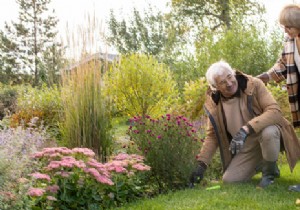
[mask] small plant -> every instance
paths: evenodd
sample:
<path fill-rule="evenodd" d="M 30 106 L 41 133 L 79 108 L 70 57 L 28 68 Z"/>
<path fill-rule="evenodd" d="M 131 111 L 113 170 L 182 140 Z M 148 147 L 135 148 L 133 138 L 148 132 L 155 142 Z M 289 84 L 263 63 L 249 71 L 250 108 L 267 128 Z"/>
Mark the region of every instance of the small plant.
<path fill-rule="evenodd" d="M 95 154 L 92 150 L 85 148 L 77 148 L 69 149 L 65 147 L 57 148 L 45 148 L 40 152 L 34 154 L 33 156 L 41 166 L 39 171 L 29 174 L 32 178 L 32 186 L 27 193 L 34 203 L 34 209 L 103 209 L 118 206 L 141 196 L 141 189 L 138 173 L 142 171 L 147 171 L 151 168 L 143 163 L 143 157 L 134 154 L 130 155 L 126 154 L 120 154 L 111 158 L 109 162 L 102 164 L 95 159 Z"/>
<path fill-rule="evenodd" d="M 199 152 L 201 142 L 196 130 L 188 120 L 188 119 L 182 116 L 172 116 L 168 114 L 158 119 L 153 119 L 149 116 L 144 117 L 135 117 L 129 121 L 131 121 L 131 125 L 129 128 L 128 133 L 138 149 L 145 157 L 145 163 L 152 167 L 151 174 L 153 179 L 158 186 L 160 191 L 182 188 L 187 186 L 191 174 L 195 167 L 196 161 L 196 156 Z"/>
<path fill-rule="evenodd" d="M 23 176 L 33 170 L 33 165 L 31 164 L 31 160 L 30 156 L 35 152 L 42 148 L 48 141 L 49 137 L 44 129 L 39 127 L 37 128 L 29 127 L 25 129 L 21 127 L 14 128 L 10 128 L 4 127 L 0 132 L 0 201 L 0 209 L 4 210 L 9 209 L 28 209 L 29 202 L 26 196 L 23 196 L 27 190 L 26 180 Z"/>

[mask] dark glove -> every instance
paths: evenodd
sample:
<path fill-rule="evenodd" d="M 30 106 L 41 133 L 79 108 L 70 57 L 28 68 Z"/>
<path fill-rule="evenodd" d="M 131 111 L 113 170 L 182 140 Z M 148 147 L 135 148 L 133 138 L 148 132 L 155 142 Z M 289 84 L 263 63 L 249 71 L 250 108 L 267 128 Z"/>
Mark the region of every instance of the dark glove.
<path fill-rule="evenodd" d="M 243 147 L 243 146 L 248 135 L 246 131 L 242 128 L 236 133 L 236 134 L 233 138 L 230 144 L 229 149 L 230 150 L 232 154 L 238 154 Z"/>
<path fill-rule="evenodd" d="M 198 161 L 198 164 L 194 171 L 192 173 L 190 179 L 190 187 L 193 187 L 194 185 L 194 183 L 198 183 L 203 179 L 205 170 L 206 170 L 207 166 L 204 162 L 200 161 Z"/>

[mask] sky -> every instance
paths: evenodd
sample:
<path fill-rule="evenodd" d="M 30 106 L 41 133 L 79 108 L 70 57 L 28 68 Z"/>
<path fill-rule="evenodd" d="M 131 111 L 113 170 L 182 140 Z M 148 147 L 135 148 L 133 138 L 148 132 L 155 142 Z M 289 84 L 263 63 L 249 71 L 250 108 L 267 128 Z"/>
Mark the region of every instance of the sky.
<path fill-rule="evenodd" d="M 118 17 L 125 17 L 132 16 L 131 12 L 134 6 L 136 8 L 140 11 L 147 7 L 150 4 L 159 9 L 164 11 L 167 10 L 166 3 L 171 0 L 52 0 L 50 5 L 55 11 L 55 15 L 59 20 L 58 27 L 59 33 L 64 34 L 66 33 L 67 24 L 69 29 L 75 30 L 78 25 L 83 25 L 87 23 L 87 18 L 88 14 L 94 15 L 105 32 L 106 22 L 109 16 L 110 10 L 113 9 Z M 0 8 L 0 29 L 2 30 L 5 22 L 17 21 L 18 13 L 18 6 L 15 0 L 0 0 L 0 5 L 2 5 Z M 299 3 L 300 5 L 300 0 L 257 0 L 264 3 L 266 7 L 267 11 L 266 17 L 270 24 L 276 23 L 279 13 L 282 7 L 287 4 L 292 3 Z"/>

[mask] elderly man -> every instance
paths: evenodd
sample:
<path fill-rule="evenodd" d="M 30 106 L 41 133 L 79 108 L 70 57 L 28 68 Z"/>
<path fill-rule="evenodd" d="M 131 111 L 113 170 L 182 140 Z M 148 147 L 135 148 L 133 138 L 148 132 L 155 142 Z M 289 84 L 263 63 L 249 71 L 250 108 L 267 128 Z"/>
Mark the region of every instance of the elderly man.
<path fill-rule="evenodd" d="M 264 188 L 274 182 L 274 179 L 280 176 L 280 172 L 277 166 L 277 161 L 281 144 L 286 153 L 291 172 L 300 156 L 300 145 L 292 126 L 283 116 L 278 105 L 261 80 L 234 70 L 225 61 L 220 61 L 210 66 L 205 75 L 210 87 L 208 90 L 204 107 L 209 119 L 207 131 L 207 135 L 198 157 L 199 164 L 198 167 L 191 176 L 191 182 L 194 183 L 201 180 L 205 171 L 218 147 L 219 149 L 224 172 L 223 177 L 223 183 L 231 183 L 249 181 L 257 172 L 258 166 L 261 166 L 262 178 L 257 187 Z"/>

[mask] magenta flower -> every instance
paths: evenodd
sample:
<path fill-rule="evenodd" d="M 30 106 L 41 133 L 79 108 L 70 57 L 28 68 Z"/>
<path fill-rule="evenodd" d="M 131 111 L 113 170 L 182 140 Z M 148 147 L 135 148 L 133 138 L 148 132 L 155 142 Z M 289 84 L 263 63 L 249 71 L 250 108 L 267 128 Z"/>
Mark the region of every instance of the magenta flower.
<path fill-rule="evenodd" d="M 162 138 L 161 135 L 158 135 L 157 138 L 160 139 Z"/>

